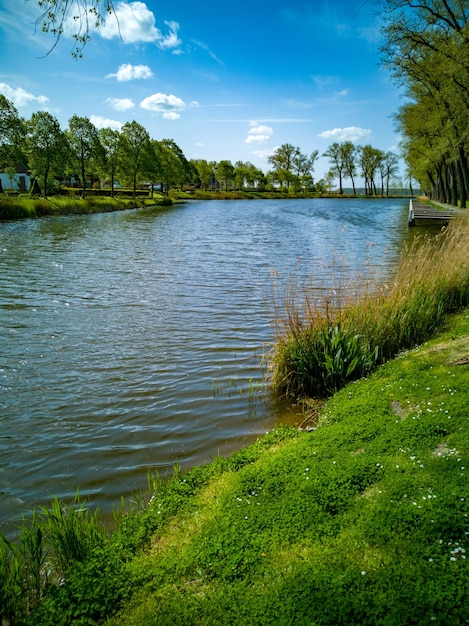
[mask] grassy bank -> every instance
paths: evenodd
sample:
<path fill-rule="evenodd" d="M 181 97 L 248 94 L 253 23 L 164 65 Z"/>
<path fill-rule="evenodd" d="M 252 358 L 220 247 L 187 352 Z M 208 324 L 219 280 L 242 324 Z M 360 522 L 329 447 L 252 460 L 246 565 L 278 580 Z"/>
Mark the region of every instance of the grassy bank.
<path fill-rule="evenodd" d="M 172 203 L 171 199 L 155 194 L 155 198 L 145 198 L 119 197 L 113 198 L 107 197 L 91 196 L 84 199 L 64 196 L 52 196 L 48 199 L 20 196 L 0 198 L 0 220 L 8 220 L 62 215 L 85 214 L 123 210 L 153 205 L 160 205 L 165 206 Z"/>
<path fill-rule="evenodd" d="M 250 624 L 370 625 L 435 624 L 454 626 L 467 623 L 469 600 L 469 571 L 466 560 L 469 532 L 469 417 L 466 409 L 469 392 L 469 308 L 447 319 L 445 330 L 426 344 L 383 365 L 369 378 L 350 384 L 328 401 L 320 412 L 316 430 L 306 432 L 283 426 L 227 459 L 217 458 L 208 466 L 192 470 L 164 484 L 154 477 L 149 480 L 150 501 L 144 496 L 135 500 L 132 512 L 116 513 L 118 528 L 109 534 L 82 504 L 66 508 L 57 503 L 47 511 L 40 512 L 23 533 L 16 549 L 3 544 L 1 577 L 4 619 L 16 611 L 15 624 L 53 625 L 102 623 L 111 626 Z"/>
<path fill-rule="evenodd" d="M 359 273 L 351 278 L 345 277 L 342 268 L 319 267 L 308 283 L 299 286 L 295 281 L 276 310 L 277 334 L 271 362 L 271 377 L 273 386 L 277 393 L 295 397 L 303 396 L 324 397 L 340 389 L 348 382 L 366 375 L 404 349 L 410 348 L 429 338 L 442 324 L 448 314 L 469 303 L 469 256 L 466 251 L 469 237 L 469 220 L 467 214 L 462 214 L 438 234 L 417 238 L 403 251 L 394 275 L 382 277 L 376 267 L 363 267 Z"/>

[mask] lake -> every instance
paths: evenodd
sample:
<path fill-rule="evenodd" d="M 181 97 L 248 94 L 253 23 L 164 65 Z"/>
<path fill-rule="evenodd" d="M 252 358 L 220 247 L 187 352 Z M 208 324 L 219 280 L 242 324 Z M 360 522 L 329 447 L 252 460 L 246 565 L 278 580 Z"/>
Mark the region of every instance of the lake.
<path fill-rule="evenodd" d="M 283 421 L 295 423 L 299 410 L 273 399 L 264 383 L 263 357 L 273 342 L 270 299 L 293 278 L 308 276 L 312 267 L 340 255 L 355 269 L 366 260 L 393 266 L 407 235 L 408 200 L 294 199 L 290 200 L 191 201 L 182 205 L 85 216 L 63 217 L 0 223 L 0 532 L 7 534 L 22 513 L 57 496 L 71 500 L 76 490 L 107 513 L 125 496 L 145 488 L 148 468 L 167 475 L 176 464 L 185 469 L 239 449 Z"/>

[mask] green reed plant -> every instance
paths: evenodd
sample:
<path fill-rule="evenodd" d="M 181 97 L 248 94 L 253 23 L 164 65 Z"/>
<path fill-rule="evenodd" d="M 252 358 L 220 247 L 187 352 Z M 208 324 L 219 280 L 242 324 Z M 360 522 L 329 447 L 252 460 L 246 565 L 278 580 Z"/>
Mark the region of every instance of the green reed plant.
<path fill-rule="evenodd" d="M 43 541 L 43 534 L 37 514 L 33 512 L 32 518 L 27 524 L 23 520 L 18 543 L 11 542 L 0 535 L 0 617 L 5 618 L 10 625 L 20 623 L 22 618 L 39 605 L 48 576 L 46 561 L 47 551 Z"/>
<path fill-rule="evenodd" d="M 18 530 L 17 540 L 13 542 L 0 535 L 0 622 L 11 625 L 23 623 L 24 619 L 40 605 L 48 582 L 61 583 L 66 580 L 73 566 L 84 561 L 96 549 L 102 545 L 106 534 L 99 519 L 99 509 L 91 512 L 80 499 L 78 491 L 72 504 L 66 505 L 56 498 L 49 507 L 41 507 L 40 511 L 33 510 L 30 520 L 24 519 Z"/>
<path fill-rule="evenodd" d="M 93 512 L 81 501 L 77 490 L 73 503 L 67 506 L 56 498 L 52 502 L 50 507 L 42 507 L 43 531 L 46 540 L 51 549 L 50 558 L 53 564 L 54 572 L 60 577 L 65 577 L 73 563 L 83 561 L 92 548 L 100 544 L 105 534 L 100 522 L 98 508 Z"/>
<path fill-rule="evenodd" d="M 24 614 L 24 609 L 22 597 L 22 582 L 23 576 L 18 547 L 0 535 L 0 623 L 3 624 L 5 619 L 7 624 L 14 625 L 19 617 Z"/>
<path fill-rule="evenodd" d="M 276 339 L 270 358 L 270 377 L 274 391 L 280 395 L 324 397 L 338 390 L 348 382 L 368 374 L 379 364 L 393 357 L 401 351 L 421 343 L 442 325 L 448 314 L 469 304 L 469 256 L 466 251 L 466 243 L 469 237 L 469 219 L 462 215 L 438 234 L 415 238 L 404 250 L 393 274 L 385 279 L 379 269 L 365 265 L 358 274 L 351 277 L 345 265 L 341 266 L 335 263 L 318 274 L 306 285 L 295 282 L 288 288 L 281 310 L 275 310 Z M 324 286 L 327 282 L 336 284 L 334 288 Z"/>

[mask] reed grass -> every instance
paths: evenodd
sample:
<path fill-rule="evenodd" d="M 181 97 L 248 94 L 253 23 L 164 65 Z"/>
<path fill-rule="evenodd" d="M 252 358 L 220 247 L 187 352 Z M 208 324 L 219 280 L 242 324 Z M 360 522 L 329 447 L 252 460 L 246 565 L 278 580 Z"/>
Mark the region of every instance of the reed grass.
<path fill-rule="evenodd" d="M 52 196 L 48 199 L 38 198 L 32 198 L 28 196 L 12 197 L 1 197 L 0 202 L 0 220 L 6 220 L 30 218 L 59 215 L 63 216 L 116 211 L 154 205 L 168 206 L 172 204 L 172 199 L 156 195 L 154 198 L 127 198 L 119 197 L 115 198 L 95 196 L 89 196 L 84 199 L 68 196 Z"/>
<path fill-rule="evenodd" d="M 106 532 L 101 524 L 98 509 L 91 512 L 80 499 L 78 491 L 72 503 L 67 505 L 55 498 L 49 507 L 41 507 L 40 511 L 34 510 L 30 520 L 24 519 L 19 529 L 17 541 L 11 542 L 0 534 L 0 624 L 20 624 L 41 602 L 46 585 L 50 582 L 61 585 L 67 577 L 71 568 L 77 563 L 82 562 L 104 539 Z"/>
<path fill-rule="evenodd" d="M 411 348 L 424 341 L 443 324 L 446 316 L 469 303 L 469 256 L 466 251 L 469 234 L 469 218 L 462 214 L 439 233 L 416 238 L 406 246 L 392 275 L 385 277 L 377 266 L 366 265 L 354 276 L 335 264 L 312 277 L 307 284 L 292 282 L 284 295 L 282 306 L 274 308 L 274 316 L 276 332 L 275 343 L 270 355 L 269 376 L 275 393 L 289 397 L 326 397 L 351 381 L 364 376 L 403 350 Z"/>

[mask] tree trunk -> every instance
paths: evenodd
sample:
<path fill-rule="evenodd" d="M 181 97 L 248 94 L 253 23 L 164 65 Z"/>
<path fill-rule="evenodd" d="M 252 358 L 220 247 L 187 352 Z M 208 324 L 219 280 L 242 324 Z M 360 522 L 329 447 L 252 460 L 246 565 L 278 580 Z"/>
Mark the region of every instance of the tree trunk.
<path fill-rule="evenodd" d="M 431 188 L 430 193 L 430 199 L 434 199 L 433 198 L 435 194 L 435 188 L 436 184 L 432 174 L 431 172 L 427 171 L 427 176 L 430 183 Z"/>
<path fill-rule="evenodd" d="M 86 198 L 85 197 L 86 189 L 86 176 L 84 162 L 82 161 L 81 171 L 82 179 L 82 199 Z"/>
<path fill-rule="evenodd" d="M 451 194 L 452 200 L 451 202 L 453 206 L 457 206 L 458 202 L 458 190 L 457 177 L 455 164 L 456 163 L 452 162 L 449 167 L 451 178 Z"/>
<path fill-rule="evenodd" d="M 356 191 L 355 184 L 353 176 L 350 176 L 352 184 L 353 190 L 353 194 L 356 195 Z"/>
<path fill-rule="evenodd" d="M 469 172 L 466 154 L 464 148 L 461 144 L 458 148 L 459 158 L 461 166 L 463 182 L 464 182 L 465 194 L 466 200 L 469 195 Z"/>
<path fill-rule="evenodd" d="M 437 167 L 437 175 L 438 193 L 437 200 L 440 202 L 447 203 L 447 196 L 446 192 L 445 179 L 443 173 L 443 165 L 439 164 Z"/>
<path fill-rule="evenodd" d="M 466 208 L 466 202 L 467 198 L 466 191 L 461 163 L 460 159 L 458 159 L 456 164 L 458 177 L 459 187 L 459 200 L 461 208 Z"/>

